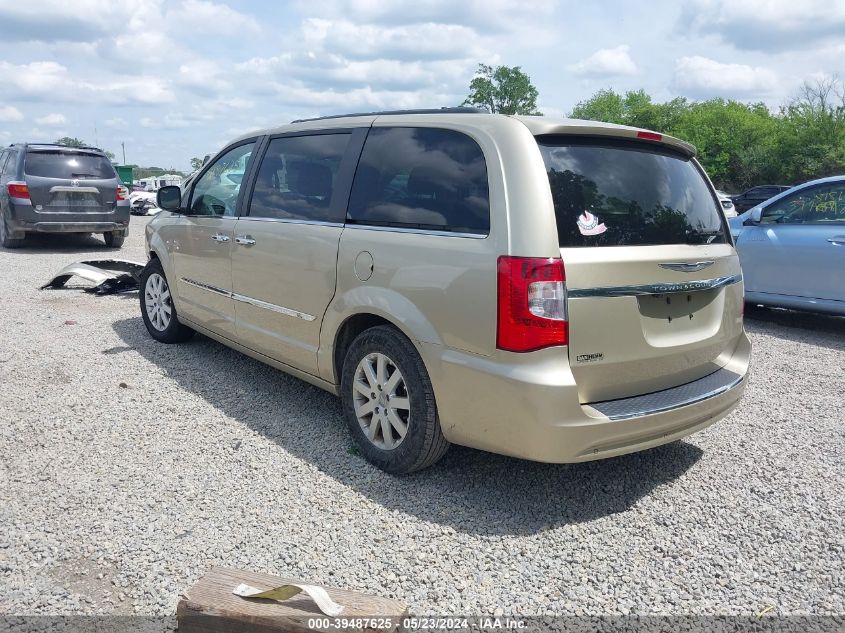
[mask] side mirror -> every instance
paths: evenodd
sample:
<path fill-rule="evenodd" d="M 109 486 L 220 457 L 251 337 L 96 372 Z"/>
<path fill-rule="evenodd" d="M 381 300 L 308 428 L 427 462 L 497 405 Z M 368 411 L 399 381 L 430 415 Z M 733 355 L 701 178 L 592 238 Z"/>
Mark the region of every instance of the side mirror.
<path fill-rule="evenodd" d="M 159 189 L 156 196 L 157 206 L 165 211 L 178 212 L 180 209 L 182 193 L 180 187 L 176 186 L 164 186 Z"/>
<path fill-rule="evenodd" d="M 763 210 L 762 207 L 755 207 L 751 212 L 750 216 L 743 222 L 743 226 L 747 226 L 760 224 Z"/>

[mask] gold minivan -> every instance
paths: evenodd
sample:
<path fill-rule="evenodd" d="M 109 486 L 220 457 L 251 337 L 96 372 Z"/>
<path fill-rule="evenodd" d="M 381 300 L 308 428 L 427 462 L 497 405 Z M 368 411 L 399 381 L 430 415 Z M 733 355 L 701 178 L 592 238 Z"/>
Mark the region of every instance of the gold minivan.
<path fill-rule="evenodd" d="M 452 443 L 544 462 L 575 462 L 610 457 L 677 440 L 719 420 L 736 405 L 745 387 L 751 347 L 743 329 L 743 286 L 740 265 L 715 190 L 686 142 L 653 132 L 587 121 L 500 115 L 456 108 L 320 117 L 246 135 L 230 143 L 183 188 L 165 187 L 158 192 L 160 212 L 145 228 L 149 262 L 141 277 L 140 306 L 150 336 L 166 344 L 186 340 L 197 331 L 341 397 L 348 426 L 363 455 L 390 473 L 408 473 L 436 463 Z"/>

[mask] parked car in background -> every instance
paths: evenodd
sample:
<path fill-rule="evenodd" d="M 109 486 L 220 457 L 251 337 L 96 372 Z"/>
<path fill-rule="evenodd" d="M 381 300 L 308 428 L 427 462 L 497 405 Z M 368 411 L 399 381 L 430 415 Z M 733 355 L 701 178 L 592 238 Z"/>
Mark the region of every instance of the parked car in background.
<path fill-rule="evenodd" d="M 720 190 L 716 190 L 716 193 L 723 210 L 725 217 L 728 218 L 737 217 L 737 212 L 734 203 L 729 195 Z"/>
<path fill-rule="evenodd" d="M 122 247 L 129 225 L 129 211 L 128 190 L 121 182 L 113 166 L 101 149 L 88 147 L 77 148 L 48 144 L 22 144 L 12 145 L 0 151 L 0 243 L 7 249 L 21 246 L 27 233 L 37 232 L 64 233 L 102 233 L 108 247 Z"/>
<path fill-rule="evenodd" d="M 772 198 L 729 221 L 741 262 L 745 281 L 746 299 L 748 303 L 832 313 L 845 315 L 845 176 L 837 176 L 804 183 Z"/>
<path fill-rule="evenodd" d="M 159 214 L 145 227 L 148 262 L 141 276 L 140 311 L 149 335 L 165 344 L 187 340 L 196 330 L 340 396 L 349 430 L 366 458 L 391 473 L 406 473 L 434 464 L 452 443 L 544 462 L 576 462 L 610 457 L 670 442 L 711 425 L 734 407 L 745 387 L 750 351 L 742 320 L 743 276 L 714 192 L 688 143 L 662 134 L 595 122 L 446 110 L 380 113 L 300 121 L 238 138 L 208 162 L 185 191 L 169 186 L 158 191 Z"/>
<path fill-rule="evenodd" d="M 737 212 L 741 213 L 790 188 L 789 186 L 781 185 L 763 185 L 754 187 L 740 194 L 735 195 L 731 197 Z"/>

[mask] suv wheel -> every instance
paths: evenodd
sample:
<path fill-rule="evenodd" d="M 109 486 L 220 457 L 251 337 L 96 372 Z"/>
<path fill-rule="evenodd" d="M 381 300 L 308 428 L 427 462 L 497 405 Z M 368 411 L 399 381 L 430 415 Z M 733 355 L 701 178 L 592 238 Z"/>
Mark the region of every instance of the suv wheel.
<path fill-rule="evenodd" d="M 121 248 L 125 240 L 125 235 L 118 235 L 114 232 L 106 232 L 103 234 L 106 247 L 114 248 Z"/>
<path fill-rule="evenodd" d="M 432 385 L 424 365 L 416 350 L 409 340 L 391 326 L 379 326 L 364 331 L 353 341 L 346 354 L 342 369 L 341 394 L 345 416 L 354 440 L 365 457 L 379 468 L 394 474 L 408 473 L 428 467 L 442 458 L 450 446 L 441 432 Z"/>
<path fill-rule="evenodd" d="M 0 209 L 0 245 L 5 248 L 10 249 L 19 247 L 24 243 L 24 238 L 14 238 L 10 236 L 10 233 L 6 224 L 5 214 Z"/>
<path fill-rule="evenodd" d="M 153 338 L 164 343 L 174 343 L 186 341 L 196 334 L 194 330 L 184 325 L 179 323 L 169 287 L 161 265 L 157 259 L 152 259 L 140 274 L 140 305 L 143 320 L 148 331 Z"/>

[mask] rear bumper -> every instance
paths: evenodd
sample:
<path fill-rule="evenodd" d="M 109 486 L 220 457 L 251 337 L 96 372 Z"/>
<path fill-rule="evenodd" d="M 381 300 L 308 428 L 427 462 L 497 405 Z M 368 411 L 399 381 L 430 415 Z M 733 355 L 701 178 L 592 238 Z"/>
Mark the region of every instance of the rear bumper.
<path fill-rule="evenodd" d="M 98 233 L 112 231 L 127 233 L 130 217 L 128 201 L 124 203 L 118 203 L 113 210 L 95 211 L 79 211 L 71 209 L 54 209 L 38 211 L 29 204 L 18 202 L 9 205 L 10 213 L 7 222 L 9 229 L 16 237 L 28 232 L 53 233 Z"/>
<path fill-rule="evenodd" d="M 535 353 L 530 363 L 505 365 L 434 345 L 420 344 L 421 352 L 432 379 L 444 434 L 451 442 L 520 458 L 553 463 L 576 462 L 600 459 L 642 450 L 673 441 L 705 428 L 725 416 L 736 406 L 744 391 L 747 381 L 750 347 L 747 337 L 743 333 L 728 364 L 722 369 L 689 384 L 649 395 L 589 405 L 579 403 L 577 388 L 566 358 L 559 348 Z"/>

